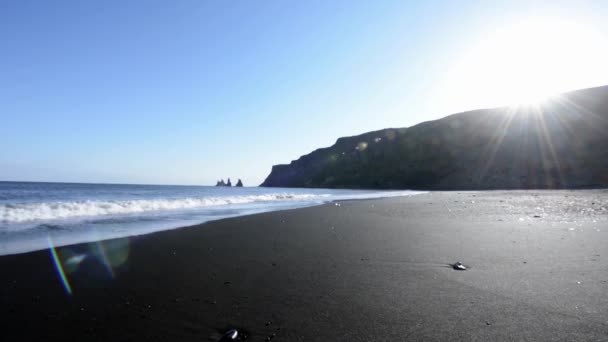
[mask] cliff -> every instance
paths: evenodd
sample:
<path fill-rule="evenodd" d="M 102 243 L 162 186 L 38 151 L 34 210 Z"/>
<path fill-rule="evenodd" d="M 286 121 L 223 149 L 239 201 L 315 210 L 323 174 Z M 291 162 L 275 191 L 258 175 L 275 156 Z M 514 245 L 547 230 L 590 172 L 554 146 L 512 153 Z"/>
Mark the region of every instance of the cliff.
<path fill-rule="evenodd" d="M 471 111 L 452 115 L 438 120 L 426 122 L 407 128 L 390 128 L 350 137 L 339 138 L 333 146 L 319 149 L 285 165 L 276 165 L 261 186 L 276 187 L 376 188 L 387 189 L 514 189 L 547 188 L 583 188 L 608 186 L 608 86 L 570 92 L 555 97 L 539 106 L 506 107 Z"/>

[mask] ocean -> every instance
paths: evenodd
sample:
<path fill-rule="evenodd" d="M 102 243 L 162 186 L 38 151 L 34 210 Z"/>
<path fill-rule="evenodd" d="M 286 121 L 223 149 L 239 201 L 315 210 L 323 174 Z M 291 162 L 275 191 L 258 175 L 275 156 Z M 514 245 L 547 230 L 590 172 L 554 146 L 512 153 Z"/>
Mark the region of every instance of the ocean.
<path fill-rule="evenodd" d="M 386 191 L 284 188 L 184 186 L 61 183 L 11 182 L 0 182 L 0 255 L 15 254 L 44 249 L 54 246 L 59 246 L 133 236 L 188 226 L 214 220 L 257 213 L 311 206 L 339 200 L 360 199 L 415 195 L 421 193 L 417 191 Z"/>

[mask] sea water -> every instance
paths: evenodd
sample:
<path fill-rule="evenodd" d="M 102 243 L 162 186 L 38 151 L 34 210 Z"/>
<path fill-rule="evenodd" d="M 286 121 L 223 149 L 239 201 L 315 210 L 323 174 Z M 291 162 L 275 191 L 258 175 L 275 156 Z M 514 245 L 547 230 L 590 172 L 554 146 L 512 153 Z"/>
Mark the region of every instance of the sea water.
<path fill-rule="evenodd" d="M 48 248 L 50 240 L 56 246 L 146 234 L 206 222 L 212 220 L 264 212 L 313 206 L 336 200 L 361 199 L 414 195 L 421 192 L 409 191 L 383 191 L 281 188 L 146 185 L 10 182 L 0 182 L 0 255 L 20 253 Z"/>

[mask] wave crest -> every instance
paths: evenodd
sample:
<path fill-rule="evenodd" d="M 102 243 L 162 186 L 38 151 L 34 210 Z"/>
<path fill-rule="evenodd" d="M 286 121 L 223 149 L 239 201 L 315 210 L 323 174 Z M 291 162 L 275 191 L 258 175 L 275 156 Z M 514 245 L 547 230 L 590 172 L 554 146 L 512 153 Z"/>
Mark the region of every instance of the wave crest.
<path fill-rule="evenodd" d="M 331 195 L 293 194 L 265 194 L 265 195 L 210 197 L 174 199 L 116 200 L 100 201 L 96 200 L 80 201 L 65 201 L 34 203 L 10 204 L 0 204 L 0 223 L 17 223 L 42 220 L 67 219 L 77 217 L 115 215 L 157 211 L 187 209 L 192 209 L 233 204 L 242 204 L 258 202 L 289 201 L 322 201 Z"/>

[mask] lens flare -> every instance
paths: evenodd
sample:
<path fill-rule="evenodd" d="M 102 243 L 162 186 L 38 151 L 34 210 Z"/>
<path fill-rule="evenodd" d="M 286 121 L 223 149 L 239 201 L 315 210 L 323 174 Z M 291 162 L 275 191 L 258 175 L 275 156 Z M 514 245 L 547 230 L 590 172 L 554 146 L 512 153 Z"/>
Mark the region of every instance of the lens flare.
<path fill-rule="evenodd" d="M 68 279 L 65 274 L 59 257 L 54 246 L 50 236 L 47 237 L 49 246 L 49 250 L 51 254 L 55 267 L 64 288 L 67 294 L 70 295 L 72 294 L 72 290 Z"/>
<path fill-rule="evenodd" d="M 363 151 L 367 149 L 368 145 L 367 142 L 359 142 L 357 146 L 354 148 L 359 151 Z"/>
<path fill-rule="evenodd" d="M 117 239 L 100 241 L 90 244 L 90 249 L 93 255 L 103 264 L 111 278 L 114 279 L 116 275 L 115 269 L 120 267 L 127 261 L 129 254 L 129 241 L 128 237 L 123 239 Z"/>
<path fill-rule="evenodd" d="M 96 251 L 95 251 L 104 266 L 112 279 L 115 278 L 115 274 L 110 261 L 109 260 L 105 249 L 102 243 L 103 242 L 98 241 L 98 242 L 94 244 Z"/>
<path fill-rule="evenodd" d="M 69 266 L 75 265 L 79 265 L 86 257 L 86 255 L 82 254 L 77 254 L 79 255 L 74 255 L 68 258 L 65 263 L 67 265 L 71 265 Z"/>

